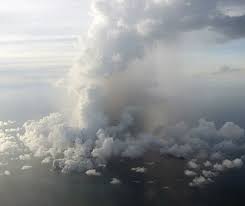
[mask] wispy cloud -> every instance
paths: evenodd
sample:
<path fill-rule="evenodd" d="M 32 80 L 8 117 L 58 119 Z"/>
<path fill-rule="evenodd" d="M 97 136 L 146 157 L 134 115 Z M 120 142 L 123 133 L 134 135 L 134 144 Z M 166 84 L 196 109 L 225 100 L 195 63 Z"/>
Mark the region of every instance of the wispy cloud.
<path fill-rule="evenodd" d="M 245 71 L 245 69 L 240 68 L 236 68 L 228 66 L 222 66 L 219 70 L 213 73 L 213 75 L 224 75 L 228 74 L 228 75 L 240 73 L 244 73 Z"/>
<path fill-rule="evenodd" d="M 2 1 L 0 11 L 0 22 L 1 26 L 0 31 L 0 40 L 2 35 L 4 36 L 13 35 L 31 36 L 54 35 L 78 35 L 87 29 L 88 21 L 89 16 L 87 12 L 88 10 L 88 5 L 89 1 L 80 0 L 71 2 L 67 0 L 56 1 L 39 0 L 35 1 L 27 0 L 20 1 L 16 0 L 12 0 L 8 1 Z"/>

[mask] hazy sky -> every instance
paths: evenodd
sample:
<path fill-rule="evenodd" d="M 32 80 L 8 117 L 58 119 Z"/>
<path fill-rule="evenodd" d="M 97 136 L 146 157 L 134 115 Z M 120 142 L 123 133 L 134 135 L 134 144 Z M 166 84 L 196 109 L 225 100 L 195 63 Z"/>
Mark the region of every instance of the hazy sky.
<path fill-rule="evenodd" d="M 55 0 L 51 1 L 47 0 L 10 0 L 8 1 L 0 0 L 0 74 L 0 114 L 2 119 L 7 119 L 12 118 L 20 120 L 39 117 L 57 109 L 55 101 L 54 92 L 57 96 L 57 91 L 50 86 L 65 74 L 71 66 L 78 50 L 78 37 L 86 32 L 90 21 L 89 10 L 89 1 L 79 0 Z"/>
<path fill-rule="evenodd" d="M 47 56 L 60 50 L 61 44 L 64 44 L 63 54 L 59 51 L 59 55 L 66 55 L 71 49 L 65 47 L 72 46 L 70 41 L 74 40 L 77 36 L 86 31 L 89 23 L 89 17 L 88 10 L 89 6 L 86 1 L 76 0 L 71 1 L 65 0 L 58 1 L 56 0 L 52 1 L 44 0 L 24 0 L 20 1 L 16 0 L 5 1 L 1 0 L 0 15 L 1 16 L 0 21 L 1 26 L 0 31 L 0 39 L 1 49 L 3 46 L 5 50 L 1 50 L 1 59 L 5 57 L 23 57 L 28 56 L 28 52 L 38 55 L 34 52 L 38 51 L 42 54 L 46 51 Z M 19 54 L 21 49 L 24 53 Z M 13 51 L 16 47 L 16 51 Z"/>
<path fill-rule="evenodd" d="M 70 0 L 56 0 L 52 1 L 44 0 L 13 0 L 5 1 L 1 0 L 1 6 L 0 10 L 1 20 L 1 41 L 7 41 L 13 39 L 19 39 L 42 38 L 46 37 L 47 39 L 51 38 L 66 37 L 71 37 L 79 34 L 87 27 L 88 23 L 88 1 L 76 0 L 68 1 Z"/>
<path fill-rule="evenodd" d="M 25 106 L 28 108 L 27 102 L 30 103 L 24 96 L 32 97 L 34 102 L 38 102 L 38 94 L 40 93 L 48 95 L 51 90 L 47 85 L 62 77 L 71 66 L 76 55 L 79 49 L 78 42 L 78 37 L 86 33 L 91 22 L 90 7 L 91 1 L 87 0 L 10 0 L 0 0 L 0 88 L 1 92 L 0 97 L 0 111 L 3 117 L 10 117 L 6 114 L 13 113 L 13 108 L 17 111 Z M 167 16 L 174 18 L 166 24 L 164 29 L 170 32 L 178 24 L 176 20 L 181 14 L 186 15 L 185 12 L 190 13 L 186 17 L 187 21 L 190 18 L 196 19 L 192 26 L 196 29 L 192 29 L 182 36 L 182 40 L 176 42 L 176 51 L 181 52 L 183 70 L 192 75 L 202 76 L 215 74 L 215 79 L 223 78 L 223 80 L 236 84 L 236 76 L 243 74 L 244 63 L 245 44 L 243 27 L 245 8 L 244 4 L 242 0 L 230 1 L 232 0 L 223 0 L 218 4 L 219 10 L 227 19 L 222 20 L 218 18 L 212 23 L 213 27 L 217 29 L 219 36 L 225 34 L 226 38 L 217 40 L 215 32 L 207 32 L 205 24 L 202 19 L 209 11 L 212 16 L 213 8 L 213 1 L 205 1 L 204 5 L 199 1 L 190 5 L 190 9 L 171 14 L 165 11 Z M 155 3 L 160 5 L 162 1 L 168 5 L 175 4 L 175 0 L 171 1 L 156 0 Z M 50 110 L 50 105 L 54 102 L 47 97 L 45 101 L 50 102 L 46 106 L 44 110 Z M 229 17 L 233 23 L 231 27 L 224 26 L 229 24 Z M 42 89 L 40 92 L 34 92 L 34 88 Z M 203 8 L 203 12 L 199 11 L 198 8 Z"/>
<path fill-rule="evenodd" d="M 17 69 L 21 66 L 34 68 L 40 65 L 49 67 L 49 65 L 66 66 L 71 64 L 70 59 L 75 56 L 74 53 L 76 49 L 76 41 L 78 36 L 86 31 L 89 23 L 89 6 L 87 1 L 77 0 L 70 1 L 66 0 L 53 1 L 43 0 L 15 0 L 5 1 L 1 0 L 0 3 L 0 43 L 1 47 L 0 56 L 0 70 L 4 69 L 4 70 L 12 68 Z"/>

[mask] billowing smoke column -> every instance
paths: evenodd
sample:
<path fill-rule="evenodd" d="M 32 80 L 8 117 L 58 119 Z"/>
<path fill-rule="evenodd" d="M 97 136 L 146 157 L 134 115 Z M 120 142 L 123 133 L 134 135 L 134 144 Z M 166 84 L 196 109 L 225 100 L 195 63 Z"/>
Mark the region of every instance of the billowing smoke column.
<path fill-rule="evenodd" d="M 226 169 L 237 168 L 243 165 L 242 157 L 245 146 L 244 135 L 244 130 L 233 123 L 227 123 L 218 129 L 213 122 L 202 119 L 196 127 L 190 128 L 184 123 L 180 123 L 174 126 L 166 126 L 153 132 L 155 126 L 160 126 L 163 122 L 159 121 L 149 129 L 145 123 L 151 117 L 147 112 L 153 107 L 158 112 L 153 115 L 163 112 L 156 105 L 164 105 L 161 99 L 154 97 L 153 92 L 156 83 L 154 77 L 155 70 L 151 67 L 146 68 L 138 63 L 143 60 L 144 55 L 150 51 L 159 41 L 172 40 L 182 32 L 213 26 L 216 22 L 222 19 L 217 13 L 216 1 L 204 2 L 210 13 L 200 12 L 204 1 L 164 0 L 101 0 L 92 2 L 92 8 L 93 22 L 83 42 L 83 46 L 80 57 L 69 73 L 68 86 L 77 100 L 71 118 L 76 119 L 71 126 L 62 114 L 52 114 L 38 121 L 30 121 L 25 123 L 22 129 L 23 135 L 12 136 L 3 126 L 1 135 L 8 141 L 0 146 L 0 152 L 11 152 L 12 142 L 18 146 L 22 154 L 17 153 L 17 158 L 21 159 L 32 156 L 42 158 L 42 163 L 52 163 L 54 168 L 59 169 L 65 173 L 75 171 L 88 171 L 98 175 L 94 169 L 100 165 L 105 163 L 112 157 L 118 156 L 136 158 L 142 156 L 148 149 L 155 149 L 161 152 L 183 157 L 190 159 L 185 174 L 194 178 L 191 186 L 207 183 L 215 176 Z M 192 17 L 188 15 L 191 11 Z M 145 77 L 142 73 L 146 73 Z"/>
<path fill-rule="evenodd" d="M 129 68 L 130 64 L 143 56 L 145 47 L 152 44 L 153 37 L 156 33 L 158 26 L 156 19 L 147 18 L 147 13 L 151 14 L 153 8 L 146 8 L 146 1 L 140 1 L 94 1 L 92 4 L 92 14 L 94 19 L 87 36 L 84 41 L 84 48 L 78 62 L 71 71 L 72 90 L 78 94 L 78 102 L 76 114 L 79 114 L 78 121 L 79 126 L 85 129 L 85 131 L 93 136 L 98 129 L 106 126 L 112 122 L 111 117 L 107 115 L 110 113 L 108 107 L 112 101 L 116 101 L 123 94 L 117 84 L 111 85 L 116 76 L 125 75 L 123 72 Z M 124 84 L 126 85 L 130 82 L 125 78 Z M 114 92 L 114 96 L 107 93 Z M 122 109 L 127 109 L 124 104 Z M 127 88 L 130 90 L 135 88 Z M 113 89 L 114 85 L 117 88 Z M 122 93 L 115 95 L 118 92 Z M 123 85 L 121 87 L 127 87 Z M 143 90 L 144 88 L 138 89 Z"/>

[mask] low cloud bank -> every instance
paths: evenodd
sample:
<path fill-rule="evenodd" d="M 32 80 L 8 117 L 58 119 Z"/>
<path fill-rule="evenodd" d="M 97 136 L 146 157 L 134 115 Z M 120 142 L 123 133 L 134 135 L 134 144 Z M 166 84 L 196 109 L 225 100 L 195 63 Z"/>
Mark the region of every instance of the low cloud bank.
<path fill-rule="evenodd" d="M 93 176 L 99 176 L 102 174 L 96 171 L 101 165 L 105 165 L 111 158 L 118 157 L 137 158 L 142 156 L 149 150 L 154 150 L 163 154 L 170 154 L 179 157 L 183 157 L 189 160 L 186 165 L 185 175 L 191 178 L 190 186 L 198 186 L 213 182 L 216 176 L 229 170 L 242 168 L 244 161 L 244 150 L 245 146 L 244 135 L 244 129 L 229 121 L 219 128 L 212 122 L 202 119 L 199 122 L 196 127 L 190 127 L 183 122 L 177 124 L 173 126 L 160 127 L 154 134 L 131 132 L 130 128 L 134 126 L 134 115 L 127 111 L 119 124 L 114 126 L 99 129 L 94 137 L 87 135 L 83 130 L 69 126 L 61 114 L 56 113 L 44 118 L 39 121 L 30 121 L 25 123 L 23 127 L 16 127 L 14 122 L 9 122 L 1 123 L 0 134 L 1 148 L 0 146 L 1 167 L 6 168 L 10 161 L 22 161 L 26 162 L 30 160 L 34 157 L 41 158 L 41 163 L 50 164 L 53 169 L 57 169 L 64 173 L 77 172 L 84 172 L 88 175 Z M 138 173 L 145 173 L 147 168 L 141 167 L 136 167 L 131 170 Z M 31 166 L 23 166 L 22 170 L 31 169 Z"/>

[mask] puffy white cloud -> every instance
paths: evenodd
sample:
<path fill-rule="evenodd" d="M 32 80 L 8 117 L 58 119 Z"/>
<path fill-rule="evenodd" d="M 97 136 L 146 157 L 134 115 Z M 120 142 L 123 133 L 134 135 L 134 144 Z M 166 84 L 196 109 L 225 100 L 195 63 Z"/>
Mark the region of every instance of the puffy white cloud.
<path fill-rule="evenodd" d="M 28 170 L 32 169 L 32 166 L 27 165 L 23 165 L 25 166 L 22 166 L 21 170 Z"/>
<path fill-rule="evenodd" d="M 81 170 L 88 169 L 92 164 L 88 157 L 90 154 L 92 140 L 86 139 L 85 137 L 83 138 L 81 130 L 74 128 L 67 127 L 64 121 L 62 116 L 58 114 L 52 114 L 49 116 L 44 118 L 37 122 L 28 122 L 24 125 L 25 131 L 24 135 L 20 137 L 24 144 L 30 149 L 34 156 L 44 158 L 43 163 L 47 163 L 51 161 L 51 158 L 57 161 L 53 164 L 57 167 L 61 168 L 64 172 L 68 172 L 74 170 Z"/>
<path fill-rule="evenodd" d="M 211 167 L 212 165 L 213 164 L 209 161 L 205 161 L 207 162 L 204 162 L 204 166 L 207 167 Z"/>
<path fill-rule="evenodd" d="M 183 123 L 178 124 L 175 126 L 167 126 L 156 136 L 151 134 L 143 133 L 131 133 L 130 128 L 134 127 L 135 122 L 133 112 L 128 109 L 122 116 L 117 125 L 112 126 L 108 126 L 98 130 L 95 136 L 91 136 L 84 130 L 74 127 L 70 127 L 61 114 L 53 114 L 38 121 L 30 121 L 24 124 L 23 130 L 23 135 L 19 136 L 1 131 L 1 155 L 4 159 L 6 163 L 12 159 L 16 159 L 24 161 L 29 160 L 34 156 L 43 158 L 42 163 L 52 163 L 54 169 L 57 169 L 64 173 L 68 173 L 74 171 L 80 171 L 84 172 L 88 175 L 101 175 L 96 169 L 105 164 L 113 157 L 125 157 L 136 158 L 141 156 L 148 150 L 154 149 L 163 153 L 178 156 L 182 155 L 188 159 L 187 166 L 189 168 L 184 171 L 185 175 L 194 178 L 189 186 L 200 186 L 204 184 L 209 183 L 220 173 L 228 169 L 239 168 L 243 166 L 242 155 L 240 152 L 244 148 L 244 144 L 241 140 L 241 132 L 233 132 L 235 131 L 243 131 L 237 125 L 228 123 L 233 127 L 222 126 L 220 130 L 211 122 L 202 119 L 197 126 L 192 128 Z M 144 173 L 147 168 L 135 167 L 132 171 Z M 234 156 L 237 153 L 238 158 L 233 160 L 225 160 L 224 157 Z M 190 149 L 178 151 L 180 150 L 172 148 L 182 148 L 183 146 Z M 226 132 L 221 132 L 222 128 L 226 128 Z M 30 169 L 28 166 L 21 169 Z M 240 134 L 240 138 L 235 134 Z M 229 132 L 229 128 L 233 131 Z M 118 182 L 114 180 L 113 183 Z"/>
<path fill-rule="evenodd" d="M 203 169 L 202 174 L 205 178 L 211 178 L 217 175 L 217 173 L 211 171 L 205 170 L 204 171 Z"/>
<path fill-rule="evenodd" d="M 102 131 L 100 131 L 96 134 L 98 134 L 98 140 L 96 140 L 96 147 L 92 152 L 93 157 L 97 157 L 102 159 L 105 160 L 112 156 L 113 156 L 115 147 L 113 146 L 116 146 L 114 142 L 114 139 L 110 137 L 106 137 L 105 134 L 101 134 Z"/>
<path fill-rule="evenodd" d="M 244 136 L 244 129 L 242 129 L 238 126 L 231 122 L 228 122 L 223 125 L 223 126 L 220 130 L 220 134 L 224 137 L 231 139 L 234 138 L 239 138 L 243 136 Z"/>
<path fill-rule="evenodd" d="M 216 163 L 215 165 L 214 163 L 213 169 L 220 172 L 224 170 L 224 166 L 223 168 L 222 164 L 220 164 Z"/>
<path fill-rule="evenodd" d="M 233 164 L 235 168 L 239 168 L 243 166 L 243 162 L 242 159 L 236 158 L 237 159 L 233 160 Z"/>
<path fill-rule="evenodd" d="M 222 163 L 216 163 L 212 164 L 210 161 L 208 164 L 208 168 L 204 163 L 204 168 L 201 169 L 200 172 L 196 172 L 196 175 L 200 175 L 200 177 L 195 177 L 189 185 L 192 186 L 202 186 L 208 183 L 209 183 L 213 182 L 214 178 L 220 174 L 228 170 L 237 168 L 238 169 L 242 167 L 243 166 L 243 162 L 240 158 L 236 158 L 238 159 L 230 160 L 226 159 L 222 161 L 220 162 Z"/>
<path fill-rule="evenodd" d="M 199 169 L 199 165 L 194 161 L 196 160 L 192 160 L 188 162 L 188 167 L 192 169 Z"/>
<path fill-rule="evenodd" d="M 195 187 L 210 183 L 211 181 L 212 183 L 211 179 L 203 177 L 204 176 L 200 176 L 193 179 L 193 181 L 189 184 L 191 187 Z"/>
<path fill-rule="evenodd" d="M 51 163 L 52 159 L 51 157 L 47 157 L 45 158 L 40 162 L 43 164 L 47 164 Z"/>
<path fill-rule="evenodd" d="M 134 158 L 140 156 L 152 146 L 160 146 L 160 141 L 150 135 L 144 134 L 136 136 L 131 136 L 128 132 L 128 127 L 131 126 L 131 118 L 127 117 L 128 118 L 123 117 L 121 122 L 117 126 L 113 126 L 102 129 L 99 130 L 94 137 L 75 127 L 69 127 L 61 115 L 56 114 L 52 114 L 49 116 L 36 122 L 34 121 L 28 122 L 24 125 L 25 133 L 20 138 L 26 146 L 33 153 L 35 157 L 39 157 L 43 158 L 42 163 L 48 163 L 53 159 L 53 168 L 60 169 L 64 172 L 79 171 L 85 171 L 94 167 L 105 163 L 114 156 L 124 156 Z"/>
<path fill-rule="evenodd" d="M 4 173 L 5 176 L 10 176 L 11 174 L 11 172 L 7 170 L 5 170 Z"/>
<path fill-rule="evenodd" d="M 137 167 L 135 168 L 131 168 L 131 170 L 136 172 L 137 173 L 144 173 L 148 170 L 146 168 L 142 167 Z"/>
<path fill-rule="evenodd" d="M 25 132 L 25 134 L 19 138 L 28 146 L 35 156 L 40 157 L 44 157 L 48 155 L 54 156 L 55 155 L 60 152 L 62 152 L 66 146 L 67 145 L 72 144 L 75 139 L 75 134 L 67 134 L 70 132 L 68 127 L 67 130 L 64 125 L 63 117 L 61 115 L 57 114 L 51 114 L 51 115 L 40 120 L 39 122 L 31 121 L 24 124 Z M 68 139 L 65 138 L 67 135 Z M 70 131 L 72 132 L 70 133 L 74 132 L 76 131 Z"/>
<path fill-rule="evenodd" d="M 120 180 L 116 178 L 112 178 L 112 181 L 111 179 L 110 184 L 115 184 L 113 185 L 120 184 L 121 184 L 121 181 Z"/>
<path fill-rule="evenodd" d="M 18 126 L 16 122 L 12 121 L 1 121 L 0 126 L 0 157 L 2 161 L 3 161 L 5 165 L 10 161 L 17 159 L 27 152 L 28 152 L 28 148 L 25 147 L 23 143 L 19 138 L 19 133 L 21 129 Z"/>
<path fill-rule="evenodd" d="M 224 156 L 234 155 L 236 151 L 239 157 L 239 152 L 245 144 L 240 140 L 243 135 L 243 129 L 233 123 L 226 123 L 218 130 L 214 123 L 201 119 L 197 127 L 191 128 L 182 123 L 172 126 L 168 126 L 156 136 L 145 133 L 134 135 L 130 134 L 130 129 L 135 124 L 134 116 L 132 111 L 127 110 L 122 116 L 121 120 L 117 125 L 109 126 L 99 130 L 94 137 L 87 134 L 85 130 L 78 129 L 77 127 L 70 127 L 61 114 L 53 114 L 38 121 L 30 121 L 24 124 L 23 130 L 25 132 L 20 136 L 17 134 L 1 131 L 1 154 L 8 162 L 12 159 L 16 159 L 24 161 L 29 160 L 34 156 L 43 158 L 42 163 L 51 163 L 53 160 L 53 168 L 61 170 L 64 174 L 74 171 L 83 171 L 88 175 L 101 176 L 100 172 L 93 168 L 100 167 L 100 165 L 105 165 L 110 158 L 118 156 L 136 158 L 144 154 L 147 150 L 151 149 L 161 150 L 162 153 L 170 153 L 179 157 L 180 152 L 173 147 L 180 148 L 184 145 L 190 149 L 186 150 L 182 150 L 181 154 L 191 160 L 187 162 L 188 169 L 184 171 L 185 175 L 194 178 L 189 186 L 201 186 L 212 182 L 215 177 L 224 171 L 235 168 L 240 168 L 244 165 L 241 158 L 237 158 L 233 160 L 223 159 Z M 141 173 L 147 172 L 145 167 L 137 167 L 130 170 Z M 119 184 L 120 180 L 116 179 L 112 179 L 111 184 Z M 23 170 L 32 169 L 28 165 L 21 168 Z M 204 155 L 200 155 L 200 149 Z M 4 128 L 8 128 L 6 123 Z M 6 171 L 6 175 L 11 174 Z"/>
<path fill-rule="evenodd" d="M 16 123 L 17 122 L 9 120 L 7 121 L 0 121 L 0 128 L 3 129 L 7 129 Z"/>
<path fill-rule="evenodd" d="M 230 169 L 234 167 L 233 162 L 229 160 L 224 160 L 222 164 L 224 167 Z"/>
<path fill-rule="evenodd" d="M 241 159 L 236 159 L 232 161 L 224 160 L 222 155 L 218 155 L 220 150 L 226 157 L 238 150 L 244 146 L 238 140 L 231 135 L 225 137 L 216 127 L 214 123 L 204 120 L 200 120 L 198 127 L 190 128 L 186 126 L 180 128 L 180 124 L 176 125 L 177 130 L 172 126 L 166 127 L 160 134 L 156 136 L 144 133 L 133 135 L 130 132 L 130 127 L 134 126 L 134 118 L 132 114 L 127 111 L 123 116 L 118 124 L 113 126 L 108 126 L 102 129 L 99 129 L 95 136 L 89 136 L 85 130 L 69 127 L 61 115 L 53 114 L 37 122 L 29 122 L 24 125 L 25 133 L 20 138 L 35 156 L 44 158 L 42 163 L 48 163 L 53 162 L 53 168 L 60 170 L 65 173 L 76 171 L 86 172 L 90 175 L 98 175 L 96 168 L 106 164 L 108 160 L 113 157 L 125 157 L 136 158 L 141 156 L 148 150 L 154 149 L 163 153 L 179 156 L 179 150 L 170 149 L 174 147 L 180 148 L 184 145 L 191 149 L 182 151 L 182 155 L 190 160 L 187 163 L 187 167 L 191 170 L 184 170 L 185 175 L 195 177 L 200 175 L 208 179 L 205 183 L 216 176 L 225 169 L 241 167 L 243 163 Z M 145 173 L 146 168 L 136 167 L 132 171 Z M 197 179 L 193 185 L 202 185 L 200 179 Z M 221 147 L 220 145 L 228 145 L 227 142 L 231 141 L 233 146 L 225 146 Z M 224 161 L 221 165 L 217 161 Z M 232 128 L 237 128 L 235 124 Z M 215 159 L 214 156 L 220 156 Z M 23 157 L 26 155 L 23 152 Z"/>
<path fill-rule="evenodd" d="M 193 171 L 189 170 L 185 170 L 184 173 L 186 176 L 190 176 L 190 177 L 198 175 L 197 174 L 197 173 Z"/>
<path fill-rule="evenodd" d="M 92 170 L 87 170 L 85 173 L 86 175 L 91 176 L 101 176 L 101 173 L 96 171 L 95 169 L 90 169 Z"/>
<path fill-rule="evenodd" d="M 216 164 L 214 165 L 214 169 L 218 171 L 224 171 L 230 169 L 237 168 L 241 168 L 243 165 L 243 161 L 241 159 L 237 158 L 233 160 L 230 160 L 226 159 L 220 164 Z"/>

